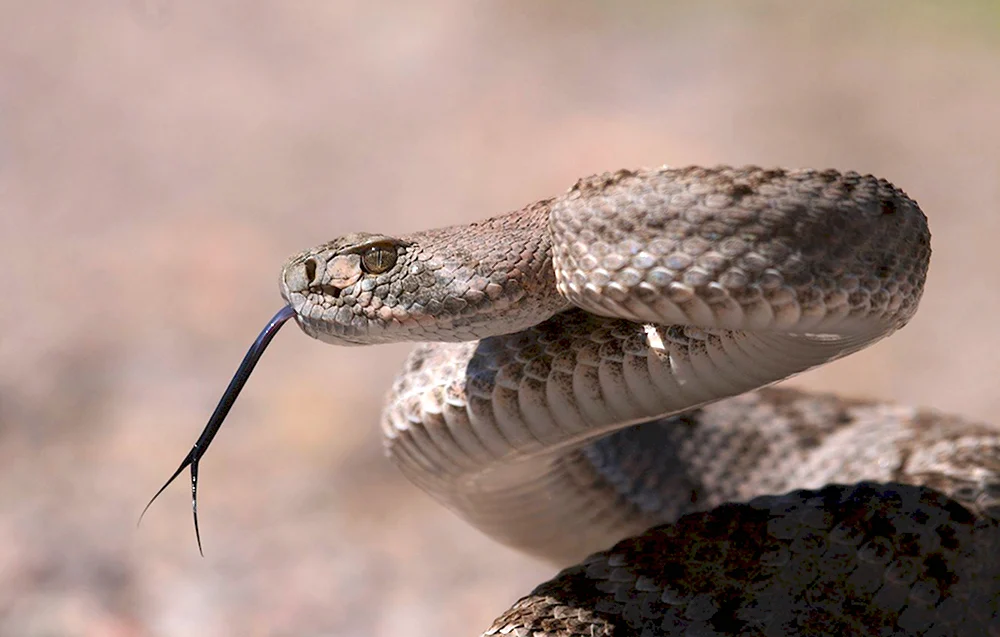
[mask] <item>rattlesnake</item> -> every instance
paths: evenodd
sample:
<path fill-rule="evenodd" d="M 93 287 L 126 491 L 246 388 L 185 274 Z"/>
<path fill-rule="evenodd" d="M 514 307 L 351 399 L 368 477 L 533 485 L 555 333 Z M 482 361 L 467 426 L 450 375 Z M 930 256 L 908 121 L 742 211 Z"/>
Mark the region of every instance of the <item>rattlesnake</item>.
<path fill-rule="evenodd" d="M 419 341 L 387 398 L 382 427 L 388 453 L 408 478 L 471 523 L 502 542 L 569 568 L 512 606 L 486 633 L 501 635 L 1000 635 L 1000 429 L 922 410 L 765 387 L 776 381 L 863 348 L 903 327 L 917 309 L 930 257 L 930 236 L 923 213 L 909 197 L 884 179 L 834 171 L 688 167 L 606 173 L 581 180 L 565 194 L 486 221 L 400 236 L 352 234 L 292 257 L 282 270 L 281 293 L 287 302 L 249 353 L 205 431 L 177 472 L 197 465 L 261 352 L 280 325 L 291 317 L 314 338 L 340 345 Z"/>

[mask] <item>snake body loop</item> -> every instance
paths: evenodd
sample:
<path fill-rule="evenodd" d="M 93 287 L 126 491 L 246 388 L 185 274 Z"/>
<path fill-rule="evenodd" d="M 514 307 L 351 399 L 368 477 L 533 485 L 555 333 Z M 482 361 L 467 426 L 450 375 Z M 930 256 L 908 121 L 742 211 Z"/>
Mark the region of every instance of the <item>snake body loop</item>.
<path fill-rule="evenodd" d="M 886 180 L 836 171 L 693 168 L 610 172 L 582 180 L 565 194 L 486 221 L 400 236 L 353 234 L 292 257 L 282 273 L 282 292 L 305 333 L 341 345 L 419 341 L 388 397 L 381 427 L 389 454 L 408 478 L 493 538 L 564 566 L 657 524 L 669 524 L 595 556 L 539 589 L 499 620 L 492 630 L 505 634 L 616 634 L 616 625 L 663 634 L 744 634 L 762 612 L 773 621 L 798 621 L 817 607 L 777 580 L 789 569 L 811 573 L 807 554 L 779 543 L 810 527 L 822 542 L 834 532 L 858 535 L 846 565 L 885 530 L 857 522 L 865 511 L 895 523 L 912 510 L 933 511 L 976 540 L 974 555 L 992 555 L 992 516 L 976 517 L 1000 500 L 998 466 L 988 455 L 1000 447 L 996 429 L 960 422 L 921 429 L 917 412 L 772 389 L 744 394 L 863 348 L 904 326 L 918 308 L 930 256 L 930 233 L 918 205 Z M 845 627 L 869 625 L 878 601 L 873 593 L 858 601 L 843 592 L 851 574 L 823 573 L 842 595 L 823 610 Z M 947 558 L 948 578 L 914 552 L 918 572 L 939 577 L 907 592 L 939 600 L 945 579 L 967 593 L 969 552 Z M 887 625 L 905 631 L 913 603 L 878 611 Z M 749 545 L 733 550 L 719 529 L 745 530 Z M 665 547 L 688 556 L 655 566 Z M 985 601 L 970 622 L 993 621 Z M 774 572 L 760 560 L 797 560 Z M 743 606 L 727 607 L 719 591 L 729 591 Z M 744 581 L 726 569 L 742 558 Z M 822 621 L 796 634 L 821 634 Z M 857 483 L 857 488 L 823 488 L 835 482 Z M 888 560 L 872 576 L 887 576 Z M 994 591 L 995 579 L 975 580 Z M 685 519 L 691 534 L 677 533 Z"/>

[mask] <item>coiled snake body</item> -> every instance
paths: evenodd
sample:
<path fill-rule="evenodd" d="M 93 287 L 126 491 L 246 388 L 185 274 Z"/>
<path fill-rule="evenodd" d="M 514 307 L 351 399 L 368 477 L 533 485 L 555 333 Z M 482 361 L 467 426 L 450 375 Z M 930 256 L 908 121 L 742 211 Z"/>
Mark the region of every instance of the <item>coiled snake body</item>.
<path fill-rule="evenodd" d="M 930 255 L 930 234 L 919 206 L 887 181 L 853 173 L 697 167 L 618 172 L 582 179 L 565 194 L 483 222 L 401 236 L 354 234 L 297 255 L 283 268 L 281 291 L 305 333 L 336 345 L 420 341 L 390 393 L 381 426 L 389 454 L 408 478 L 483 531 L 505 543 L 569 568 L 512 606 L 486 633 L 502 635 L 1000 635 L 1000 538 L 1000 431 L 989 426 L 909 408 L 761 387 L 865 347 L 904 326 L 918 307 Z"/>

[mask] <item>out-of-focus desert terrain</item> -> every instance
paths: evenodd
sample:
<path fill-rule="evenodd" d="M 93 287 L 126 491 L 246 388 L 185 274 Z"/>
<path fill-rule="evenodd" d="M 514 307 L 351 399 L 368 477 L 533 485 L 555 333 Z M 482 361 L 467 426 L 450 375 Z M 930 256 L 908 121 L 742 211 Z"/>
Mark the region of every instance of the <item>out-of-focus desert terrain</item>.
<path fill-rule="evenodd" d="M 205 559 L 195 547 L 186 477 L 169 489 L 136 529 L 142 506 L 187 453 L 252 338 L 280 305 L 276 279 L 286 256 L 350 231 L 400 232 L 484 218 L 561 192 L 583 175 L 625 167 L 725 163 L 847 168 L 884 176 L 907 190 L 931 218 L 934 258 L 922 309 L 908 328 L 872 349 L 791 381 L 809 387 L 926 405 L 979 419 L 1000 420 L 1000 10 L 992 2 L 545 2 L 299 2 L 132 0 L 6 2 L 0 8 L 0 636 L 473 635 L 553 570 L 483 538 L 406 482 L 383 456 L 377 431 L 380 402 L 409 347 L 339 349 L 311 340 L 291 325 L 276 338 L 202 466 L 200 507 Z"/>

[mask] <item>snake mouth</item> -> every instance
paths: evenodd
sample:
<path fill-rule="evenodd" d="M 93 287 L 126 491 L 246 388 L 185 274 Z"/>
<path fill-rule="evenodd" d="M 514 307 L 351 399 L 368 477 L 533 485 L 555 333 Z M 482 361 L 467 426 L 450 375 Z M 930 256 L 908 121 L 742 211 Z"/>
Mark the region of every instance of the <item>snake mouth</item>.
<path fill-rule="evenodd" d="M 372 343 L 364 337 L 366 333 L 353 326 L 310 316 L 308 311 L 302 311 L 304 306 L 292 304 L 291 309 L 294 313 L 294 320 L 301 330 L 307 335 L 320 341 L 339 346 L 360 346 Z"/>

